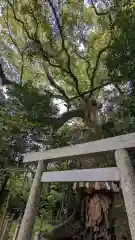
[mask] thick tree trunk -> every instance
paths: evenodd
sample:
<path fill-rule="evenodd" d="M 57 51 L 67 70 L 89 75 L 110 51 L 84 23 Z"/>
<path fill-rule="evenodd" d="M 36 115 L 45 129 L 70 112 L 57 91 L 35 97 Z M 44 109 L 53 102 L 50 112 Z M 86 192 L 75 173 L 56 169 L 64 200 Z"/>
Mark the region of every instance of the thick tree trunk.
<path fill-rule="evenodd" d="M 38 164 L 35 176 L 33 182 L 32 186 L 28 200 L 24 215 L 22 221 L 19 232 L 17 239 L 18 240 L 30 240 L 31 238 L 34 225 L 36 217 L 37 212 L 39 207 L 40 199 L 40 183 L 42 174 L 44 170 L 44 162 L 42 161 L 41 160 Z"/>
<path fill-rule="evenodd" d="M 101 239 L 108 240 L 115 239 L 113 235 L 113 228 L 111 224 L 111 211 L 113 199 L 113 195 L 111 191 L 107 190 L 105 187 L 101 188 L 101 186 L 98 182 L 98 187 L 96 186 L 97 184 L 89 184 L 89 186 L 81 188 L 81 198 L 82 196 L 80 211 L 81 216 L 81 221 L 83 224 L 83 229 L 76 238 L 82 239 L 83 235 L 86 239 L 93 240 Z"/>
<path fill-rule="evenodd" d="M 113 225 L 111 221 L 111 212 L 113 200 L 113 189 L 109 190 L 107 190 L 106 183 L 94 183 L 96 184 L 90 183 L 85 183 L 85 187 L 82 186 L 84 185 L 82 182 L 81 199 L 82 197 L 81 206 L 81 219 L 83 223 L 84 227 L 83 232 L 83 236 L 84 236 L 90 240 L 98 240 L 96 239 L 110 240 L 115 239 L 114 229 L 112 225 Z M 89 157 L 88 159 L 87 157 L 85 158 L 80 159 L 80 166 L 77 167 L 80 168 L 91 168 L 96 167 L 98 166 L 94 165 L 97 160 L 95 156 L 94 160 Z M 94 138 L 94 141 L 96 137 L 97 138 L 96 134 L 94 134 L 98 132 L 93 132 L 93 130 L 94 126 L 91 131 L 91 129 L 86 130 L 84 134 L 83 138 L 81 141 L 85 142 L 89 141 Z M 100 160 L 99 165 L 100 165 L 102 160 L 102 165 L 104 164 L 103 161 L 105 162 L 105 167 L 106 165 L 106 156 L 105 158 L 100 155 L 99 159 L 98 160 Z M 82 232 L 80 235 L 80 240 L 81 238 Z M 96 117 L 96 113 L 94 116 Z"/>
<path fill-rule="evenodd" d="M 86 192 L 86 188 L 82 187 L 77 189 L 77 199 L 75 213 L 74 213 L 62 224 L 54 228 L 51 232 L 43 234 L 43 239 L 56 240 L 65 240 L 70 239 L 79 240 L 83 239 L 96 240 L 100 239 L 107 240 L 113 240 L 115 239 L 115 235 L 113 233 L 113 229 L 111 225 L 110 219 L 110 215 L 111 211 L 110 211 L 112 204 L 112 193 L 108 191 L 102 190 L 97 190 L 91 191 L 90 187 Z"/>
<path fill-rule="evenodd" d="M 98 190 L 97 192 L 95 189 L 95 191 L 91 193 L 91 194 L 84 198 L 83 208 L 82 209 L 84 210 L 82 215 L 83 217 L 86 234 L 85 238 L 86 237 L 91 240 L 95 240 L 99 239 L 110 240 L 112 239 L 112 227 L 110 221 L 110 217 L 112 202 L 112 197 L 110 193 L 103 190 L 102 191 Z"/>

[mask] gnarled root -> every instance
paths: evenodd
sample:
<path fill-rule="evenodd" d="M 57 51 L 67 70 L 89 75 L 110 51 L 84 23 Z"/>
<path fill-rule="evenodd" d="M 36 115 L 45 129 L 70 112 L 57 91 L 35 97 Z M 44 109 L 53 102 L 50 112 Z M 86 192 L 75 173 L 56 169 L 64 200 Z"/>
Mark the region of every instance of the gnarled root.
<path fill-rule="evenodd" d="M 41 239 L 46 240 L 44 239 L 52 240 L 56 239 L 58 240 L 67 239 L 73 236 L 78 234 L 80 231 L 82 227 L 82 225 L 81 221 L 77 220 L 76 219 L 76 213 L 73 213 L 65 222 L 56 227 L 51 231 L 48 233 L 44 233 L 42 234 L 43 238 Z"/>

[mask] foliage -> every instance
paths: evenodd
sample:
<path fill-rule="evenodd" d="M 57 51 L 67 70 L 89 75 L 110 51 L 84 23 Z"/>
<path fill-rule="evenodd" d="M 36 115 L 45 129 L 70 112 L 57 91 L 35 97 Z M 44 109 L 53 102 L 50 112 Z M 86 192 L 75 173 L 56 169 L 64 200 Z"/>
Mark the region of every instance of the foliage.
<path fill-rule="evenodd" d="M 24 211 L 29 195 L 30 190 L 31 188 L 32 180 L 32 176 L 30 176 L 30 172 L 27 171 L 26 173 L 20 174 L 13 173 L 10 178 L 10 180 L 8 183 L 7 189 L 10 189 L 11 197 L 9 205 L 8 210 L 11 214 L 14 214 L 14 219 L 17 219 L 20 213 Z M 50 187 L 48 188 L 45 186 L 42 187 L 42 190 L 40 202 L 40 206 L 39 213 L 36 215 L 39 217 L 43 217 L 43 220 L 50 220 L 54 218 L 55 219 L 60 208 L 61 202 L 63 197 L 61 193 L 60 194 L 61 189 L 59 188 L 58 190 L 57 186 L 50 184 Z"/>
<path fill-rule="evenodd" d="M 122 97 L 122 100 L 119 105 L 119 109 L 118 113 L 119 123 L 117 123 L 115 127 L 112 119 L 112 124 L 111 128 L 114 133 L 115 134 L 131 132 L 135 130 L 134 125 L 135 127 L 135 112 L 134 103 L 135 99 L 134 97 L 135 75 L 134 66 L 135 62 L 134 49 L 134 42 L 135 38 L 133 32 L 134 32 L 135 20 L 134 14 L 135 10 L 133 1 L 127 2 L 129 1 L 120 0 L 117 6 L 117 1 L 114 1 L 115 13 L 116 17 L 115 18 L 115 25 L 113 31 L 112 39 L 111 43 L 106 60 L 108 71 L 109 76 L 117 83 L 121 82 L 119 92 Z"/>
<path fill-rule="evenodd" d="M 100 119 L 99 129 L 96 125 L 96 139 L 134 131 L 135 121 L 134 94 L 134 7 L 133 1 L 128 2 L 124 0 L 115 1 L 100 1 L 99 5 L 91 0 L 91 4 L 73 0 L 67 1 L 38 1 L 34 0 L 28 1 L 8 1 L 1 1 L 1 30 L 0 38 L 1 60 L 3 72 L 1 76 L 3 86 L 0 93 L 0 136 L 1 168 L 6 169 L 9 167 L 22 167 L 22 159 L 25 152 L 68 145 L 81 141 L 81 136 L 84 132 L 84 122 L 87 108 L 90 108 L 93 98 L 102 103 L 99 113 Z M 42 190 L 40 207 L 37 219 L 37 229 L 40 229 L 39 219 L 44 218 L 44 221 L 50 218 L 55 219 L 59 209 L 68 205 L 69 198 L 67 189 L 71 191 L 71 186 L 63 185 L 55 185 L 55 190 L 50 183 L 48 189 L 45 185 Z M 23 202 L 22 208 L 25 206 L 30 188 L 30 184 L 27 180 L 23 185 L 24 178 L 24 174 L 18 173 L 16 169 L 15 174 L 10 174 L 10 179 L 7 188 L 12 187 L 12 199 L 15 205 Z M 66 160 L 62 163 L 58 162 L 48 170 L 62 170 L 76 168 L 76 162 Z M 59 111 L 59 103 L 66 110 L 61 115 Z M 8 86 L 4 83 L 5 77 L 10 83 Z M 92 123 L 88 131 L 95 127 Z M 27 171 L 34 170 L 33 165 Z"/>
<path fill-rule="evenodd" d="M 120 1 L 118 6 L 116 10 L 115 26 L 115 30 L 113 32 L 112 41 L 107 59 L 107 66 L 109 70 L 109 73 L 112 78 L 116 79 L 117 82 L 122 79 L 124 82 L 130 81 L 134 82 L 134 77 L 135 79 L 133 65 L 134 67 L 134 43 L 133 45 L 134 39 L 134 33 L 133 35 L 135 22 L 134 12 L 135 10 L 134 5 L 131 0 L 130 3 L 126 3 L 128 2 L 121 0 L 123 1 Z"/>
<path fill-rule="evenodd" d="M 38 89 L 33 87 L 30 82 L 28 82 L 22 86 L 18 85 L 14 85 L 11 89 L 8 89 L 6 93 L 8 97 L 0 107 L 1 137 L 1 152 L 2 156 L 6 157 L 8 162 L 12 162 L 21 160 L 22 154 L 33 149 L 35 152 L 39 149 L 38 145 L 34 143 L 38 137 L 50 135 L 51 127 L 51 122 L 44 122 L 44 116 L 53 116 L 57 115 L 58 109 L 57 111 L 57 106 L 54 105 L 50 96 L 49 92 L 45 93 L 40 93 Z M 6 162 L 3 163 L 6 164 Z"/>
<path fill-rule="evenodd" d="M 39 78 L 37 81 L 47 85 L 47 80 L 56 93 L 67 103 L 68 103 L 70 96 L 74 96 L 77 92 L 78 96 L 86 90 L 92 90 L 99 85 L 103 80 L 106 70 L 102 62 L 100 64 L 100 58 L 106 51 L 110 35 L 108 20 L 108 16 L 103 16 L 102 19 L 93 12 L 93 6 L 83 7 L 82 1 L 67 1 L 67 3 L 62 2 L 60 7 L 57 2 L 55 5 L 50 0 L 45 3 L 34 1 L 22 3 L 21 1 L 12 2 L 8 1 L 4 8 L 2 25 L 1 40 L 6 39 L 8 45 L 16 47 L 16 51 L 10 51 L 10 57 L 8 52 L 6 57 L 7 57 L 11 64 L 16 66 L 18 74 L 20 70 L 20 55 L 23 55 L 23 72 L 21 81 L 32 80 Z M 94 32 L 89 30 L 94 28 Z M 8 32 L 4 30 L 8 28 Z M 18 36 L 15 39 L 14 36 Z"/>

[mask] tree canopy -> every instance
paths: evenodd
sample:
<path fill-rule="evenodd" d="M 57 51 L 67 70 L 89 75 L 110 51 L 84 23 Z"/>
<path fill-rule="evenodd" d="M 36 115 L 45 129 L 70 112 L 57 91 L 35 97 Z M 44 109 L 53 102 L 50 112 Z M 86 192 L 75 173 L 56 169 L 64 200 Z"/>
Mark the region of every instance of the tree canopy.
<path fill-rule="evenodd" d="M 135 6 L 134 1 L 120 0 L 104 1 L 59 0 L 55 1 L 51 0 L 44 1 L 40 0 L 5 0 L 1 0 L 0 5 L 0 80 L 1 85 L 0 92 L 0 150 L 1 154 L 0 161 L 0 165 L 3 176 L 1 182 L 1 186 L 5 186 L 9 190 L 11 182 L 16 178 L 19 185 L 19 190 L 14 192 L 25 205 L 28 195 L 30 184 L 25 183 L 24 191 L 22 192 L 20 187 L 25 177 L 23 172 L 11 175 L 12 168 L 16 171 L 16 166 L 25 172 L 25 168 L 33 175 L 36 167 L 32 165 L 28 168 L 22 164 L 23 154 L 29 151 L 37 151 L 43 149 L 68 145 L 93 139 L 93 135 L 97 139 L 135 131 L 135 109 L 134 104 L 135 82 L 134 77 L 135 73 L 134 68 L 134 27 L 135 19 L 134 14 Z M 66 207 L 68 204 L 68 194 L 62 190 L 62 187 L 55 185 L 56 189 L 49 189 L 43 188 L 40 213 L 46 205 L 47 206 L 49 214 L 53 215 L 56 209 L 58 213 L 60 201 Z M 61 170 L 76 167 L 75 161 L 66 162 L 66 158 L 63 163 L 58 163 L 49 168 Z M 84 139 L 85 132 L 88 128 L 89 134 L 88 138 Z M 64 185 L 66 188 L 71 189 L 71 186 Z M 15 182 L 12 187 L 16 189 Z M 5 182 L 8 176 L 8 184 Z"/>

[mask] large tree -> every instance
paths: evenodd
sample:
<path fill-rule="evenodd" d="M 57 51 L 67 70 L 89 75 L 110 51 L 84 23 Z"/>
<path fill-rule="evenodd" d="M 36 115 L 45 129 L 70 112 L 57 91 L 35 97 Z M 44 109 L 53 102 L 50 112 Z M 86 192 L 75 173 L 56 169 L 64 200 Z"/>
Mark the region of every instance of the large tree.
<path fill-rule="evenodd" d="M 106 66 L 105 58 L 112 43 L 112 37 L 115 31 L 115 13 L 116 5 L 103 1 L 97 2 L 93 1 L 84 3 L 81 1 L 38 1 L 32 0 L 31 2 L 25 1 L 12 1 L 8 0 L 1 3 L 2 14 L 1 15 L 1 48 L 2 54 L 0 71 L 1 85 L 9 85 L 8 91 L 12 91 L 16 89 L 14 92 L 15 96 L 19 103 L 19 120 L 20 118 L 20 111 L 27 122 L 31 124 L 28 132 L 35 140 L 43 143 L 46 141 L 40 141 L 51 132 L 50 137 L 55 139 L 57 132 L 66 122 L 75 118 L 81 118 L 83 121 L 82 125 L 88 128 L 87 133 L 83 139 L 76 139 L 76 142 L 102 138 L 104 134 L 100 125 L 98 127 L 96 115 L 99 107 L 98 101 L 101 92 L 106 85 L 111 85 L 111 92 L 116 92 L 115 97 L 119 98 L 124 93 L 121 93 L 121 88 L 122 77 L 116 79 L 112 77 Z M 104 212 L 98 225 L 98 228 L 92 225 L 89 226 L 92 239 L 96 239 L 97 235 L 104 238 L 108 233 L 108 240 L 111 236 L 113 230 L 107 224 L 104 219 L 106 212 Z M 103 196 L 108 210 L 113 199 L 109 196 Z M 58 113 L 57 109 L 59 102 L 67 109 L 62 114 Z M 85 161 L 80 161 L 81 167 L 89 167 L 89 160 L 82 159 Z M 76 220 L 78 214 L 72 215 L 69 227 Z M 77 233 L 81 233 L 82 224 L 79 220 Z M 74 225 L 73 233 L 71 230 L 70 236 L 76 234 Z M 82 198 L 80 203 L 78 199 L 79 210 L 82 203 Z M 54 112 L 50 107 L 50 101 L 53 105 Z M 33 94 L 34 100 L 30 101 L 31 94 Z M 41 129 L 41 134 L 37 134 L 38 130 Z M 114 110 L 119 107 L 114 104 Z M 62 234 L 56 238 L 62 238 Z M 43 98 L 45 94 L 47 101 Z M 15 116 L 18 109 L 15 109 Z M 25 90 L 25 95 L 21 93 Z M 56 103 L 56 108 L 53 104 Z M 38 108 L 43 111 L 38 111 Z"/>

